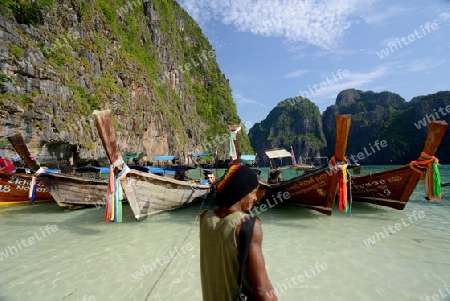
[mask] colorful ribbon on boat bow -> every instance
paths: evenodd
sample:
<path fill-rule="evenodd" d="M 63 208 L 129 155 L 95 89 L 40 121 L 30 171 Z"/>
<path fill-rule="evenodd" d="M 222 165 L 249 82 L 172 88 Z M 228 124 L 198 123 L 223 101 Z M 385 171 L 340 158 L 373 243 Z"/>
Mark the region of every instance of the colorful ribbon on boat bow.
<path fill-rule="evenodd" d="M 123 200 L 122 189 L 120 180 L 123 179 L 130 170 L 128 166 L 124 162 L 122 158 L 120 158 L 110 166 L 108 186 L 108 190 L 106 204 L 106 208 L 104 220 L 106 222 L 122 222 L 122 205 L 121 201 Z M 114 169 L 123 164 L 122 170 L 116 175 L 114 173 Z"/>
<path fill-rule="evenodd" d="M 339 210 L 348 213 L 352 212 L 351 211 L 351 205 L 348 200 L 347 195 L 347 190 L 348 174 L 347 170 L 348 162 L 346 158 L 344 156 L 344 161 L 337 163 L 335 157 L 333 156 L 330 160 L 330 164 L 332 169 L 336 172 L 337 170 L 338 174 L 339 194 Z"/>
<path fill-rule="evenodd" d="M 422 174 L 421 176 L 421 180 L 425 180 L 425 188 L 426 186 L 425 192 L 429 199 L 429 200 L 436 199 L 441 200 L 442 196 L 441 191 L 441 184 L 440 173 L 438 168 L 438 164 L 439 160 L 435 157 L 431 156 L 424 152 L 422 152 L 418 160 L 413 161 L 409 164 L 412 169 Z M 428 168 L 424 176 L 422 171 L 416 168 L 414 165 L 422 166 Z"/>
<path fill-rule="evenodd" d="M 32 180 L 30 184 L 29 194 L 30 202 L 33 203 L 34 203 L 36 199 L 36 195 L 37 189 L 38 179 L 37 179 L 40 175 L 45 173 L 47 168 L 48 167 L 40 167 L 35 174 L 35 175 L 32 176 Z"/>
<path fill-rule="evenodd" d="M 233 159 L 231 160 L 235 160 L 239 157 L 238 156 L 235 146 L 234 142 L 237 138 L 236 136 L 237 134 L 241 129 L 240 125 L 235 131 L 230 130 L 230 140 L 229 144 L 230 148 L 229 156 Z"/>

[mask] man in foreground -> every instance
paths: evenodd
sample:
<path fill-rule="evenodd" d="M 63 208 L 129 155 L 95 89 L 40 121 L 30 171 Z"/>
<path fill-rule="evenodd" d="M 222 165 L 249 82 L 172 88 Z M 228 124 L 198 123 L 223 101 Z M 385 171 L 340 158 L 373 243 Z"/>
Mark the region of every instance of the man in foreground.
<path fill-rule="evenodd" d="M 237 164 L 230 167 L 218 182 L 216 188 L 216 203 L 219 208 L 203 212 L 200 221 L 200 264 L 203 301 L 236 300 L 237 292 L 237 281 L 239 268 L 237 242 L 242 221 L 246 218 L 257 199 L 258 180 L 255 171 L 241 164 Z M 248 259 L 243 279 L 243 286 L 250 300 L 277 300 L 265 268 L 264 258 L 262 254 L 262 231 L 260 221 L 256 219 L 249 250 Z"/>

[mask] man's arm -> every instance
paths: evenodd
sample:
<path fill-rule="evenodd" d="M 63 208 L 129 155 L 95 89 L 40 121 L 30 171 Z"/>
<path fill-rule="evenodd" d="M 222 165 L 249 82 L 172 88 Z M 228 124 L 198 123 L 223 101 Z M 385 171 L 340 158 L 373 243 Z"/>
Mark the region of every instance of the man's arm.
<path fill-rule="evenodd" d="M 265 267 L 265 263 L 264 258 L 262 252 L 262 240 L 263 236 L 262 231 L 260 220 L 256 219 L 253 232 L 253 236 L 250 245 L 247 265 L 246 270 L 252 284 L 253 289 L 255 298 L 258 301 L 263 300 L 267 300 L 278 301 L 277 297 L 270 281 Z"/>

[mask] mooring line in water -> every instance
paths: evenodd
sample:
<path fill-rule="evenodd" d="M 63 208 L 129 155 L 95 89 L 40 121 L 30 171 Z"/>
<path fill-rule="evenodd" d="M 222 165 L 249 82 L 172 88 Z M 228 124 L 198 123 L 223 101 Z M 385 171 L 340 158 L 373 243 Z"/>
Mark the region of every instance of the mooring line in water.
<path fill-rule="evenodd" d="M 176 250 L 176 252 L 178 252 L 182 246 L 183 246 L 190 234 L 202 211 L 205 200 L 207 197 L 207 196 L 203 198 L 202 204 L 198 213 L 187 234 L 181 243 Z M 173 261 L 173 259 L 176 257 L 171 257 L 170 261 L 169 261 L 160 275 L 155 282 L 153 286 L 152 286 L 145 299 L 145 301 L 147 301 L 149 297 L 158 283 Z"/>

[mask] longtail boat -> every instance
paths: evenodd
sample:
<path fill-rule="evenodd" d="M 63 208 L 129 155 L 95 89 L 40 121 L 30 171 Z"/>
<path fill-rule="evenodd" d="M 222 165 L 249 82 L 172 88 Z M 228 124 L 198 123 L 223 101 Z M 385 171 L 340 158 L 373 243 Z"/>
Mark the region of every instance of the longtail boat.
<path fill-rule="evenodd" d="M 17 133 L 9 137 L 8 138 L 14 148 L 24 162 L 32 171 L 36 172 L 36 175 L 40 181 L 48 190 L 51 196 L 60 207 L 65 207 L 71 209 L 76 208 L 80 208 L 80 206 L 100 206 L 105 205 L 105 195 L 107 191 L 107 180 L 94 179 L 59 173 L 46 173 L 44 168 L 38 165 L 35 160 L 32 160 L 28 149 L 21 134 Z"/>
<path fill-rule="evenodd" d="M 151 214 L 159 212 L 178 208 L 193 204 L 199 201 L 208 194 L 210 190 L 210 186 L 188 181 L 182 181 L 150 173 L 146 173 L 138 170 L 128 168 L 123 162 L 121 154 L 119 150 L 110 110 L 103 111 L 93 111 L 94 121 L 103 145 L 112 167 L 114 167 L 114 173 L 120 181 L 124 193 L 137 220 L 141 220 Z M 110 178 L 110 186 L 115 187 L 111 182 Z M 117 213 L 112 211 L 111 216 Z M 105 216 L 105 222 L 108 217 Z M 111 206 L 115 206 L 114 202 Z M 105 200 L 107 195 L 104 195 Z"/>
<path fill-rule="evenodd" d="M 30 185 L 32 181 L 32 174 L 13 172 L 0 171 L 0 204 L 4 205 L 16 203 L 29 203 L 30 199 L 29 195 Z M 41 182 L 37 182 L 36 191 L 36 202 L 45 201 L 52 201 L 52 197 L 47 188 Z"/>
<path fill-rule="evenodd" d="M 420 178 L 426 174 L 431 177 L 432 165 L 437 163 L 437 159 L 433 157 L 442 140 L 448 125 L 445 121 L 432 121 L 429 125 L 426 141 L 423 150 L 419 159 L 403 166 L 396 168 L 360 176 L 351 176 L 351 193 L 353 201 L 369 203 L 388 207 L 399 210 L 403 210 L 411 196 L 418 183 Z M 439 198 L 439 196 L 429 194 L 427 198 Z M 432 179 L 428 177 L 427 181 Z"/>
<path fill-rule="evenodd" d="M 241 139 L 241 124 L 229 124 L 227 126 L 229 133 L 229 145 L 231 146 L 229 152 L 229 160 L 230 162 L 227 167 L 236 164 L 243 164 L 247 161 L 255 161 L 256 156 L 250 155 L 241 155 L 240 147 Z M 270 188 L 269 184 L 261 180 L 261 171 L 254 167 L 253 170 L 258 176 L 259 185 L 256 192 L 257 196 L 257 203 L 262 203 L 264 200 L 263 200 Z M 221 181 L 219 178 L 212 186 L 216 187 L 217 183 Z M 265 199 L 268 204 L 271 200 Z"/>
<path fill-rule="evenodd" d="M 331 215 L 338 189 L 346 189 L 344 180 L 346 160 L 344 156 L 347 146 L 348 136 L 351 120 L 351 115 L 336 115 L 336 140 L 334 157 L 332 159 L 333 164 L 323 166 L 314 170 L 288 180 L 282 180 L 277 183 L 270 184 L 270 189 L 266 195 L 267 199 L 278 198 L 279 201 L 305 207 L 327 215 Z M 348 205 L 343 203 L 347 200 L 342 199 L 341 204 L 342 210 L 346 210 Z"/>

